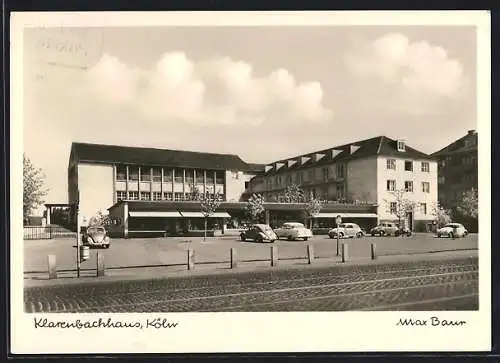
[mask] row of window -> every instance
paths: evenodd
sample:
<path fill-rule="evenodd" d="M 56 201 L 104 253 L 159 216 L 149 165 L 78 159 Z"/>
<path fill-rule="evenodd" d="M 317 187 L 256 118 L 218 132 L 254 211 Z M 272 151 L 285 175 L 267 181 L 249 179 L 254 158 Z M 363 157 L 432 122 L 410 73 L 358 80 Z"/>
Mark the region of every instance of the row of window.
<path fill-rule="evenodd" d="M 427 210 L 427 204 L 425 203 L 419 203 L 418 206 L 418 212 L 422 215 L 427 215 L 428 211 Z M 397 202 L 391 202 L 390 205 L 390 213 L 392 214 L 396 214 L 397 212 Z"/>
<path fill-rule="evenodd" d="M 127 196 L 127 192 L 123 191 L 116 191 L 116 197 L 117 201 L 126 200 L 151 200 L 158 201 L 162 200 L 171 201 L 188 201 L 192 199 L 192 194 L 188 193 L 184 193 L 178 192 L 174 193 L 170 192 L 147 192 L 129 191 Z"/>
<path fill-rule="evenodd" d="M 127 167 L 128 169 L 128 181 L 158 182 L 162 182 L 162 171 L 163 173 L 163 182 L 171 182 L 174 180 L 179 183 L 183 183 L 185 178 L 186 183 L 191 183 L 195 182 L 199 184 L 213 184 L 215 179 L 217 184 L 224 184 L 224 174 L 220 171 L 211 171 L 188 169 L 157 168 L 155 167 L 117 166 L 116 169 L 116 177 L 117 181 L 127 181 Z"/>
<path fill-rule="evenodd" d="M 325 200 L 330 198 L 341 199 L 346 197 L 345 187 L 345 183 L 339 182 L 341 183 L 336 183 L 335 190 L 335 195 L 330 195 L 328 187 L 318 188 L 307 188 L 303 189 L 303 195 L 308 198 L 316 198 L 320 199 Z M 283 193 L 277 192 L 273 193 L 266 193 L 266 199 L 270 201 L 279 201 L 280 198 L 283 197 Z"/>
<path fill-rule="evenodd" d="M 269 188 L 275 184 L 276 186 L 280 186 L 284 184 L 284 180 L 286 185 L 289 185 L 294 183 L 301 184 L 308 182 L 313 182 L 319 180 L 326 181 L 331 180 L 337 178 L 337 179 L 344 178 L 345 172 L 345 164 L 339 164 L 334 167 L 325 167 L 321 169 L 310 169 L 306 170 L 298 171 L 294 173 L 290 173 L 285 175 L 278 175 L 275 177 L 270 177 L 266 179 L 266 183 Z"/>
<path fill-rule="evenodd" d="M 475 155 L 469 155 L 461 157 L 461 159 L 458 159 L 458 157 L 453 158 L 450 156 L 444 157 L 446 158 L 441 159 L 439 163 L 441 167 L 444 167 L 448 165 L 461 165 L 459 164 L 466 165 L 476 165 L 477 163 L 477 156 Z"/>
<path fill-rule="evenodd" d="M 396 159 L 387 159 L 386 164 L 387 169 L 392 170 L 396 170 Z M 414 169 L 414 165 L 413 167 L 414 162 L 410 160 L 405 160 L 404 163 L 404 170 L 407 171 L 413 171 Z M 421 169 L 420 167 L 421 172 L 430 172 L 430 166 L 429 162 L 427 162 L 423 161 L 422 163 L 421 161 Z"/>
<path fill-rule="evenodd" d="M 395 191 L 397 187 L 396 182 L 396 180 L 388 180 L 387 179 L 386 186 L 387 191 Z M 405 181 L 404 184 L 404 190 L 407 192 L 413 192 L 414 190 L 414 185 L 413 181 Z M 430 193 L 430 183 L 428 182 L 421 182 L 422 192 L 426 193 Z"/>

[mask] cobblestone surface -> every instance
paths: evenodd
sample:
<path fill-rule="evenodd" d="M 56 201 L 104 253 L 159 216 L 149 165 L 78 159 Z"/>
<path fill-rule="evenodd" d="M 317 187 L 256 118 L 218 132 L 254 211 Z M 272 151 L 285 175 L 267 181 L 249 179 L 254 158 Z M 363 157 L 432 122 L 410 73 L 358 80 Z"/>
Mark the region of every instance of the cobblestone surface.
<path fill-rule="evenodd" d="M 24 293 L 25 311 L 30 313 L 43 312 L 66 313 L 131 312 L 232 311 L 330 311 L 363 310 L 478 310 L 478 258 L 464 258 L 443 261 L 438 260 L 372 265 L 326 267 L 297 270 L 262 271 L 235 275 L 202 276 L 141 281 L 118 281 L 92 284 L 27 288 Z"/>

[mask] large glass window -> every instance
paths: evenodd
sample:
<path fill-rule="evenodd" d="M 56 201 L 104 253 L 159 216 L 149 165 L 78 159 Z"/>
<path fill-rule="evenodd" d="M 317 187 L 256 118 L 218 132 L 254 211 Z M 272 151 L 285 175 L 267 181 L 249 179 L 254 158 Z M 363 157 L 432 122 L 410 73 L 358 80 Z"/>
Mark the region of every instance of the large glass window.
<path fill-rule="evenodd" d="M 153 192 L 153 200 L 156 201 L 161 200 L 162 198 L 162 193 L 160 192 Z"/>
<path fill-rule="evenodd" d="M 216 174 L 216 184 L 224 184 L 224 179 L 223 172 L 219 171 L 217 171 Z"/>
<path fill-rule="evenodd" d="M 422 192 L 426 193 L 430 193 L 430 183 L 428 182 L 422 182 Z"/>
<path fill-rule="evenodd" d="M 116 193 L 116 197 L 117 201 L 126 200 L 127 198 L 127 193 L 124 191 L 117 191 Z"/>
<path fill-rule="evenodd" d="M 405 171 L 413 171 L 413 162 L 411 161 L 405 161 Z"/>
<path fill-rule="evenodd" d="M 140 172 L 140 177 L 141 181 L 142 181 L 146 182 L 151 181 L 151 168 L 149 167 L 141 167 Z"/>
<path fill-rule="evenodd" d="M 421 171 L 424 172 L 428 172 L 430 171 L 430 167 L 429 162 L 422 162 L 421 165 Z"/>
<path fill-rule="evenodd" d="M 184 179 L 183 169 L 175 169 L 175 182 L 178 183 L 183 183 Z"/>
<path fill-rule="evenodd" d="M 120 165 L 116 167 L 116 180 L 119 181 L 125 181 L 126 179 L 126 166 Z"/>
<path fill-rule="evenodd" d="M 413 181 L 405 181 L 405 191 L 408 192 L 413 192 Z"/>
<path fill-rule="evenodd" d="M 168 169 L 164 168 L 163 170 L 164 176 L 164 182 L 172 182 L 173 175 L 173 171 L 172 169 Z"/>
<path fill-rule="evenodd" d="M 164 192 L 163 195 L 163 200 L 172 201 L 173 199 L 173 193 L 169 192 Z"/>
<path fill-rule="evenodd" d="M 186 169 L 185 172 L 186 183 L 189 184 L 193 184 L 194 182 L 194 170 L 190 169 Z"/>
<path fill-rule="evenodd" d="M 161 168 L 153 168 L 153 181 L 156 182 L 161 182 Z"/>
<path fill-rule="evenodd" d="M 151 193 L 149 192 L 144 192 L 144 191 L 140 193 L 140 199 L 143 200 L 150 200 L 151 198 Z"/>
<path fill-rule="evenodd" d="M 336 177 L 339 178 L 344 178 L 344 166 L 343 164 L 339 164 L 337 165 L 336 166 Z"/>
<path fill-rule="evenodd" d="M 196 170 L 196 183 L 201 184 L 205 183 L 204 182 L 204 175 L 205 171 L 203 170 Z"/>
<path fill-rule="evenodd" d="M 129 181 L 138 181 L 139 177 L 139 168 L 135 166 L 129 166 Z"/>

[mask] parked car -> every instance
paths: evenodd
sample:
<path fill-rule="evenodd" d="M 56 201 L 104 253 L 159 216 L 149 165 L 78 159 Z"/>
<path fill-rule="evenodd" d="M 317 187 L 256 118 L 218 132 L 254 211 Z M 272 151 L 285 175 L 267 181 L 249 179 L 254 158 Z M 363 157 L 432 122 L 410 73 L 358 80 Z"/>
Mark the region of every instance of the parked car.
<path fill-rule="evenodd" d="M 467 236 L 468 232 L 462 224 L 458 223 L 449 223 L 437 230 L 437 237 L 448 237 L 453 238 L 454 232 L 455 229 L 455 237 L 463 237 Z"/>
<path fill-rule="evenodd" d="M 357 224 L 353 223 L 343 223 L 338 226 L 338 227 L 330 229 L 328 233 L 329 237 L 332 238 L 337 238 L 337 232 L 339 238 L 355 238 L 353 237 L 359 238 L 363 237 L 365 233 L 364 232 Z"/>
<path fill-rule="evenodd" d="M 302 239 L 305 241 L 313 237 L 312 231 L 304 226 L 302 223 L 294 222 L 285 222 L 281 227 L 274 230 L 276 234 L 278 239 L 285 238 L 289 240 L 293 240 Z"/>
<path fill-rule="evenodd" d="M 373 236 L 389 236 L 397 234 L 395 233 L 400 229 L 393 223 L 380 223 L 379 225 L 375 227 L 370 230 L 370 234 Z"/>
<path fill-rule="evenodd" d="M 412 235 L 412 232 L 407 228 L 399 228 L 397 224 L 388 222 L 384 222 L 375 227 L 370 230 L 370 234 L 373 236 L 408 236 L 408 237 Z"/>
<path fill-rule="evenodd" d="M 109 248 L 111 243 L 106 231 L 105 227 L 99 226 L 90 226 L 83 229 L 82 238 L 81 236 L 83 245 L 86 245 L 90 247 L 98 247 Z"/>
<path fill-rule="evenodd" d="M 240 233 L 240 237 L 241 241 L 252 240 L 256 242 L 261 242 L 265 241 L 274 242 L 277 238 L 275 233 L 269 225 L 265 224 L 252 224 L 249 228 L 245 230 Z"/>

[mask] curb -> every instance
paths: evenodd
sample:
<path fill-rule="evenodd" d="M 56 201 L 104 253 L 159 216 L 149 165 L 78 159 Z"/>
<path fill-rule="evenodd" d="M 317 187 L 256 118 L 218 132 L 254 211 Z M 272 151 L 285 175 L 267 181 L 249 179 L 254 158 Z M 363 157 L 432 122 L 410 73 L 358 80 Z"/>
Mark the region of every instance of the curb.
<path fill-rule="evenodd" d="M 119 282 L 123 283 L 136 281 L 141 282 L 193 277 L 208 277 L 218 275 L 232 275 L 252 273 L 260 273 L 276 271 L 297 270 L 303 269 L 308 270 L 330 268 L 334 266 L 340 268 L 354 266 L 367 266 L 372 265 L 395 264 L 403 262 L 412 262 L 441 260 L 443 261 L 464 258 L 478 258 L 478 250 L 462 250 L 451 253 L 449 251 L 406 255 L 395 255 L 379 256 L 376 260 L 358 259 L 349 260 L 345 262 L 341 262 L 341 257 L 316 259 L 314 263 L 308 264 L 306 259 L 296 260 L 292 262 L 284 260 L 280 260 L 278 266 L 270 267 L 270 261 L 263 261 L 256 266 L 254 262 L 240 262 L 240 267 L 233 269 L 230 268 L 228 263 L 214 263 L 213 267 L 191 270 L 187 270 L 186 266 L 181 266 L 182 269 L 177 271 L 159 271 L 162 267 L 154 267 L 160 272 L 155 275 L 137 275 L 123 274 L 111 275 L 100 277 L 91 276 L 78 279 L 74 277 L 60 278 L 52 280 L 46 279 L 41 280 L 24 278 L 24 289 L 28 290 L 36 288 L 47 288 L 61 286 L 71 286 L 99 284 L 113 284 Z M 244 264 L 251 264 L 251 266 L 244 266 Z"/>

